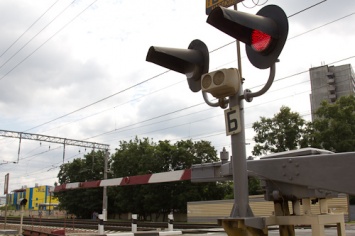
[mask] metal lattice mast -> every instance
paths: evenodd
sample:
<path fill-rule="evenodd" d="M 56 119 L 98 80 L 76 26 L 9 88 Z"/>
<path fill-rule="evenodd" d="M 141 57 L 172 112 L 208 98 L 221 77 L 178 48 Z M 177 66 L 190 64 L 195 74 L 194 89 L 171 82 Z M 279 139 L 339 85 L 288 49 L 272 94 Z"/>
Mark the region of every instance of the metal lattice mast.
<path fill-rule="evenodd" d="M 102 150 L 106 150 L 110 147 L 109 146 L 108 144 L 104 144 L 93 142 L 84 141 L 71 139 L 57 137 L 45 135 L 28 133 L 22 132 L 10 131 L 4 130 L 0 130 L 0 136 L 12 138 L 26 139 L 31 140 L 41 141 L 55 143 L 66 145 L 77 146 L 88 148 L 93 148 Z"/>
<path fill-rule="evenodd" d="M 39 141 L 54 143 L 63 144 L 63 161 L 64 163 L 65 155 L 65 146 L 67 145 L 83 147 L 88 148 L 97 149 L 107 151 L 109 150 L 109 146 L 108 144 L 104 144 L 93 142 L 63 138 L 45 135 L 28 133 L 22 132 L 3 130 L 0 130 L 0 136 L 4 137 L 15 138 L 19 138 L 18 158 L 17 162 L 19 162 L 20 151 L 21 145 L 21 140 L 24 139 Z"/>

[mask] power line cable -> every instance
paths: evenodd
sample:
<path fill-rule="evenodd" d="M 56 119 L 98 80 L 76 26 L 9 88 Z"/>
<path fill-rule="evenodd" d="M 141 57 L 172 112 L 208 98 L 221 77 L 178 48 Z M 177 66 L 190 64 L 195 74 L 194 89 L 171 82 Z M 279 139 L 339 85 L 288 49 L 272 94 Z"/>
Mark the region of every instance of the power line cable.
<path fill-rule="evenodd" d="M 191 106 L 180 109 L 174 111 L 159 115 L 160 116 L 153 117 L 146 120 L 127 125 L 119 128 L 116 128 L 112 130 L 104 132 L 88 138 L 84 139 L 85 140 L 96 138 L 100 136 L 107 135 L 113 133 L 115 133 L 121 130 L 121 132 L 126 131 L 128 131 L 124 128 L 131 128 L 127 130 L 135 129 L 130 127 L 150 121 L 160 118 L 176 113 L 205 104 L 203 101 L 203 103 L 199 103 Z M 283 77 L 279 79 L 275 79 L 275 81 L 279 81 L 300 75 L 309 71 L 310 70 L 306 70 L 287 76 Z M 309 83 L 309 80 L 305 81 L 303 81 L 296 84 L 290 85 L 276 90 L 270 91 L 271 92 L 269 93 L 278 91 L 299 84 L 305 83 Z M 355 57 L 355 55 L 351 57 L 346 58 L 327 64 L 329 65 L 349 59 Z M 263 85 L 258 85 L 251 88 L 258 88 L 256 87 L 264 86 L 264 83 Z M 262 105 L 266 103 L 262 103 L 257 106 Z M 308 91 L 303 91 L 302 93 L 306 92 L 310 92 Z M 140 128 L 143 126 L 140 126 L 136 128 Z M 284 98 L 285 97 L 281 98 L 284 99 Z"/>
<path fill-rule="evenodd" d="M 58 14 L 47 24 L 38 32 L 29 40 L 18 50 L 9 58 L 0 66 L 0 70 L 2 68 L 24 48 L 35 38 L 42 32 L 51 24 L 61 15 L 77 0 L 75 0 L 72 2 Z M 1 80 L 6 76 L 3 76 L 0 80 Z M 10 72 L 12 71 L 11 69 Z M 30 55 L 32 55 L 31 53 Z M 26 57 L 25 59 L 27 59 Z M 14 68 L 16 68 L 15 66 Z M 5 75 L 7 75 L 6 73 Z"/>
<path fill-rule="evenodd" d="M 291 37 L 286 40 L 288 41 L 306 34 L 312 32 L 316 30 L 324 27 L 331 24 L 349 17 L 355 14 L 355 12 L 354 12 L 347 15 L 334 20 L 330 22 L 328 22 L 324 24 L 309 30 L 299 34 Z M 213 52 L 217 51 L 227 46 L 234 44 L 237 41 L 233 40 L 235 41 L 230 42 L 215 49 L 210 52 Z M 223 65 L 229 64 L 236 61 L 237 60 L 234 60 L 225 64 Z M 245 56 L 241 58 L 244 59 L 245 57 Z"/>
<path fill-rule="evenodd" d="M 224 129 L 222 132 L 212 133 L 209 132 L 208 134 L 201 134 L 190 137 L 188 137 L 189 139 L 196 140 L 205 139 L 211 137 L 217 136 L 220 135 L 225 134 L 225 133 Z M 28 174 L 26 176 L 34 175 L 35 174 L 40 171 L 36 171 Z M 149 133 L 159 131 L 161 130 L 150 131 Z M 248 125 L 247 123 L 245 128 L 250 128 L 252 127 L 247 127 Z M 200 120 L 196 121 L 192 122 L 194 123 L 199 122 Z M 309 92 L 307 91 L 303 91 L 302 93 Z M 301 115 L 303 116 L 310 115 L 308 114 L 304 114 L 306 115 Z M 198 137 L 202 135 L 205 135 L 201 137 Z M 285 98 L 281 98 L 279 99 L 283 99 Z M 74 155 L 75 156 L 79 154 Z M 261 105 L 263 104 L 258 104 Z M 171 128 L 173 127 L 168 127 Z M 226 145 L 221 145 L 224 146 Z M 316 89 L 318 89 L 317 87 Z M 190 121 L 189 123 L 191 123 Z M 181 126 L 180 124 L 179 126 Z M 165 129 L 167 129 L 166 127 Z M 228 145 L 230 145 L 229 143 Z"/>
<path fill-rule="evenodd" d="M 116 131 L 122 129 L 133 126 L 137 124 L 143 123 L 157 119 L 165 116 L 177 113 L 191 108 L 199 106 L 204 104 L 206 103 L 201 103 L 180 109 L 170 112 L 160 115 L 157 116 L 152 118 L 147 119 L 143 121 L 141 121 L 137 123 L 126 126 L 116 129 L 99 134 L 85 139 L 83 140 L 86 140 L 94 138 L 111 133 Z"/>
<path fill-rule="evenodd" d="M 107 108 L 89 115 L 81 118 L 74 121 L 69 122 L 65 124 L 57 126 L 45 131 L 44 132 L 53 130 L 79 121 L 92 117 L 110 110 L 115 109 L 120 106 L 136 101 L 138 101 L 144 97 L 149 96 L 153 94 L 157 93 L 161 91 L 174 86 L 181 83 L 185 82 L 186 81 L 181 81 L 167 86 L 163 88 L 153 91 L 148 94 L 143 95 L 137 98 L 133 99 L 130 100 L 114 106 L 114 107 Z"/>
<path fill-rule="evenodd" d="M 191 122 L 191 121 L 187 123 L 176 125 L 160 129 L 155 129 L 155 130 L 139 134 L 137 135 L 140 136 L 145 135 L 149 133 L 156 132 L 173 128 L 180 127 L 186 125 L 191 125 L 189 124 L 200 122 L 200 121 L 214 118 L 218 116 L 222 116 L 222 113 L 221 115 L 217 115 L 210 117 L 205 118 L 203 119 L 199 119 Z M 270 101 L 261 103 L 256 105 L 245 108 L 246 110 L 258 106 L 264 105 L 268 103 L 271 103 L 278 100 L 283 100 L 288 97 L 290 97 L 291 96 L 287 95 L 286 96 L 278 98 L 279 99 L 274 99 Z M 291 95 L 294 96 L 295 96 L 306 93 L 311 93 L 316 90 L 326 87 L 328 85 L 322 85 L 322 86 L 309 90 L 305 90 L 298 93 Z M 133 128 L 121 131 L 121 132 L 135 129 L 139 129 L 143 127 L 144 126 L 140 126 Z M 343 81 L 339 83 L 336 85 L 341 85 L 342 83 L 346 83 L 349 81 Z M 276 90 L 279 90 L 291 87 L 292 86 L 289 86 L 282 88 Z M 300 84 L 310 81 L 303 81 L 295 85 Z M 165 122 L 166 120 L 162 121 L 158 122 L 160 123 Z M 306 114 L 302 116 L 310 115 L 308 112 L 307 114 Z M 342 70 L 344 71 L 348 70 L 346 69 Z M 343 71 L 339 71 L 340 74 Z M 113 131 L 116 133 L 117 133 L 117 131 Z M 129 124 L 128 126 L 125 127 L 129 127 Z M 271 91 L 274 92 L 276 91 Z M 152 123 L 155 124 L 157 123 Z M 151 125 L 153 124 L 148 124 Z"/>
<path fill-rule="evenodd" d="M 11 44 L 0 56 L 1 58 L 10 48 L 11 50 L 12 46 L 18 42 L 32 27 L 47 13 L 59 0 L 55 1 L 41 16 L 37 18 L 38 19 L 34 21 L 23 33 Z"/>
<path fill-rule="evenodd" d="M 116 95 L 126 91 L 130 89 L 140 85 L 151 80 L 160 76 L 170 71 L 171 70 L 168 70 L 164 72 L 152 77 L 137 84 L 131 86 L 125 89 L 111 95 L 107 97 L 101 99 L 97 101 L 85 106 L 75 110 L 71 112 L 51 120 L 26 130 L 24 131 L 28 131 L 42 126 L 52 122 L 60 119 L 87 108 L 98 103 L 103 101 Z M 349 15 L 328 23 L 322 26 L 317 27 L 317 29 L 326 25 L 328 25 L 337 21 L 341 19 L 343 19 L 349 16 Z M 212 52 L 214 52 L 225 46 L 223 46 L 211 51 Z M 97 1 L 97 0 L 90 5 L 86 8 L 85 7 L 84 11 L 93 4 Z M 232 42 L 225 45 L 229 45 L 235 41 Z M 301 73 L 305 73 L 306 71 L 304 72 L 299 72 Z M 65 25 L 62 29 L 67 26 Z M 72 20 L 73 21 L 77 16 Z M 312 30 L 311 31 L 307 31 L 307 32 L 311 32 Z M 32 52 L 31 56 L 33 54 Z M 28 58 L 27 56 L 26 60 Z M 79 14 L 80 15 L 82 12 Z"/>
<path fill-rule="evenodd" d="M 101 102 L 110 98 L 126 91 L 133 88 L 145 83 L 158 77 L 170 71 L 171 70 L 167 70 L 167 71 L 161 73 L 145 80 L 138 83 L 120 91 L 111 95 L 96 101 L 92 103 L 80 108 L 66 114 L 51 120 L 43 123 L 31 128 L 24 131 L 25 132 L 29 131 L 47 124 L 65 117 L 77 112 L 85 109 L 96 104 Z"/>
<path fill-rule="evenodd" d="M 0 78 L 1 81 L 3 79 L 14 70 L 25 61 L 41 48 L 50 40 L 56 35 L 69 25 L 71 23 L 84 12 L 90 7 L 98 0 L 96 0 L 89 5 L 82 11 L 73 18 L 68 22 L 61 28 L 57 31 L 50 37 L 40 45 L 33 51 L 29 54 L 23 59 L 18 63 L 11 69 Z"/>
<path fill-rule="evenodd" d="M 308 7 L 295 13 L 288 16 L 288 18 L 290 18 L 301 13 L 314 7 L 323 3 L 327 1 L 328 0 L 324 0 L 320 2 L 319 2 Z"/>
<path fill-rule="evenodd" d="M 170 69 L 159 74 L 141 82 L 137 84 L 131 86 L 125 89 L 111 95 L 103 98 L 97 101 L 80 108 L 68 113 L 44 123 L 38 125 L 29 129 L 28 129 L 23 132 L 29 131 L 47 124 L 65 117 L 94 105 L 110 98 L 128 90 L 135 87 L 147 82 L 160 76 L 170 71 Z M 210 53 L 214 52 L 218 50 L 235 42 L 235 41 L 228 43 L 209 52 Z M 329 24 L 336 22 L 338 20 L 331 22 L 319 27 L 317 27 L 317 29 Z M 341 19 L 348 17 L 346 16 Z M 92 2 L 91 6 L 93 4 Z M 94 1 L 95 2 L 98 0 Z M 2 79 L 1 77 L 0 80 Z"/>
<path fill-rule="evenodd" d="M 349 14 L 340 18 L 334 20 L 319 26 L 312 29 L 304 32 L 302 33 L 289 38 L 286 40 L 288 41 L 303 35 L 309 33 L 318 29 L 326 26 L 336 22 L 342 20 L 351 16 L 355 14 L 355 12 L 353 12 Z"/>

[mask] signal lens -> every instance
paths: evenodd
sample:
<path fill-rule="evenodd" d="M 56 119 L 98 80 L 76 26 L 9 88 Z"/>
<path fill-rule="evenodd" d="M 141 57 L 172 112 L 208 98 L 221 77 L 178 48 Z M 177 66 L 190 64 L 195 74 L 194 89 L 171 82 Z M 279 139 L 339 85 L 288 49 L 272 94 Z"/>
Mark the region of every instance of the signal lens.
<path fill-rule="evenodd" d="M 267 49 L 269 46 L 271 42 L 271 36 L 261 31 L 257 30 L 253 30 L 252 34 L 251 35 L 251 46 L 255 51 L 260 52 L 261 52 Z"/>
<path fill-rule="evenodd" d="M 221 85 L 223 82 L 225 78 L 224 73 L 222 71 L 218 71 L 214 74 L 213 79 L 213 81 L 215 85 Z"/>
<path fill-rule="evenodd" d="M 212 83 L 212 79 L 210 75 L 209 74 L 205 75 L 202 79 L 202 87 L 205 89 L 209 88 Z"/>

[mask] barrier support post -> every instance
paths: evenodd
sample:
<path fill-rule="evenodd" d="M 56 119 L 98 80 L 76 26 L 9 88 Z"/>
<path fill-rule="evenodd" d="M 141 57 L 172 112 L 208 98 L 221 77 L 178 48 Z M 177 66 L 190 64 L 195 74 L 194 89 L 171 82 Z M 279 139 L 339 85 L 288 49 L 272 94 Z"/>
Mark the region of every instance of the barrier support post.
<path fill-rule="evenodd" d="M 173 220 L 174 222 L 173 214 L 172 213 L 168 215 L 168 231 L 173 231 Z"/>
<path fill-rule="evenodd" d="M 132 231 L 133 233 L 137 232 L 137 214 L 132 214 Z"/>
<path fill-rule="evenodd" d="M 104 221 L 104 216 L 103 214 L 99 214 L 99 217 L 98 215 L 99 220 L 98 231 L 99 235 L 104 235 L 104 226 L 103 219 Z"/>

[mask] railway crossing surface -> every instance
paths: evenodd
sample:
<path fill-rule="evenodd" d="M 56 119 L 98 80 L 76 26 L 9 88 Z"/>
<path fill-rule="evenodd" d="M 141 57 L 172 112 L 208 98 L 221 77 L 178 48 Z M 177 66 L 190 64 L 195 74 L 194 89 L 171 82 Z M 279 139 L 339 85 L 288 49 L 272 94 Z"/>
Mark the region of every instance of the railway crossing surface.
<path fill-rule="evenodd" d="M 221 227 L 220 231 L 212 232 L 211 231 L 198 233 L 190 233 L 187 231 L 183 231 L 183 236 L 227 236 L 227 234 Z M 300 229 L 295 229 L 295 235 L 298 236 L 312 236 L 312 230 L 308 228 L 298 228 Z M 345 233 L 346 231 L 346 236 L 355 236 L 355 225 L 347 225 L 346 228 Z M 325 236 L 333 236 L 337 235 L 337 230 L 334 226 L 334 228 L 326 228 L 325 231 Z M 280 235 L 279 230 L 275 228 L 274 230 L 269 230 L 268 233 L 269 236 L 276 236 Z"/>

